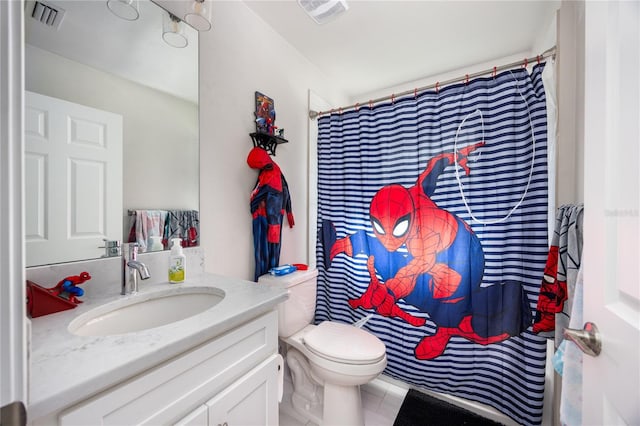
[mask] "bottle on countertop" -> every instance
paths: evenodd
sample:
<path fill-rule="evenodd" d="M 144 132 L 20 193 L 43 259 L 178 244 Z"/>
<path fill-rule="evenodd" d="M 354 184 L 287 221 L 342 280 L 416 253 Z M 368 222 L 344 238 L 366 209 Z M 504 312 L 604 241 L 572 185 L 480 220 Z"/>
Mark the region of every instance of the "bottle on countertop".
<path fill-rule="evenodd" d="M 150 239 L 151 243 L 149 247 L 148 251 L 161 251 L 165 248 L 164 247 L 162 243 L 162 237 L 160 236 L 151 236 Z"/>
<path fill-rule="evenodd" d="M 168 274 L 170 283 L 180 283 L 184 282 L 186 273 L 186 257 L 183 252 L 180 238 L 175 238 L 170 241 L 172 242 L 171 251 L 169 259 L 169 269 Z"/>

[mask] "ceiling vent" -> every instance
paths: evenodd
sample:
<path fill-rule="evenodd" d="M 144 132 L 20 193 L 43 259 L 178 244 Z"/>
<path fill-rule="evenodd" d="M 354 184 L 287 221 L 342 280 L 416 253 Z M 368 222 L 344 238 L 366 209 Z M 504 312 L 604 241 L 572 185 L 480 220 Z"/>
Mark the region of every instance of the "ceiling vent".
<path fill-rule="evenodd" d="M 51 3 L 38 0 L 39 1 L 26 2 L 26 8 L 32 7 L 26 11 L 31 17 L 42 24 L 57 30 L 60 26 L 65 14 L 65 10 Z"/>
<path fill-rule="evenodd" d="M 312 19 L 318 24 L 323 24 L 333 19 L 338 15 L 348 10 L 348 6 L 345 0 L 298 0 L 299 4 Z"/>

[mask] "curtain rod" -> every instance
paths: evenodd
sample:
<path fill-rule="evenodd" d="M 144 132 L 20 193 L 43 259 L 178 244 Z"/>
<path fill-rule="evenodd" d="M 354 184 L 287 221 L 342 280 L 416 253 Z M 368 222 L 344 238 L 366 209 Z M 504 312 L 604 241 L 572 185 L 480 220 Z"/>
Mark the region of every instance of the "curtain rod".
<path fill-rule="evenodd" d="M 357 103 L 339 108 L 334 108 L 328 111 L 318 111 L 309 110 L 309 118 L 313 120 L 322 115 L 357 108 L 364 105 L 371 105 L 383 101 L 402 97 L 410 94 L 417 95 L 418 92 L 422 92 L 429 89 L 440 87 L 446 85 L 462 81 L 467 81 L 471 78 L 475 78 L 486 74 L 499 72 L 519 66 L 526 66 L 530 63 L 538 62 L 551 56 L 555 58 L 556 50 L 555 46 L 535 57 L 529 58 L 500 66 L 455 78 L 421 87 L 411 90 L 404 91 L 397 94 L 393 94 L 382 97 L 363 103 Z"/>

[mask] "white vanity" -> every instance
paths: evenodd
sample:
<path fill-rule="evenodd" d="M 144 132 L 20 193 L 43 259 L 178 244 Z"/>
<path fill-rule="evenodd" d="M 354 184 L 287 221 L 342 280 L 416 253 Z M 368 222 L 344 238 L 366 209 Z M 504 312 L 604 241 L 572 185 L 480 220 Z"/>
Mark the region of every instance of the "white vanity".
<path fill-rule="evenodd" d="M 228 425 L 241 424 L 278 425 L 278 401 L 281 390 L 282 360 L 277 349 L 277 320 L 276 305 L 287 298 L 286 292 L 245 281 L 208 274 L 203 274 L 182 284 L 142 284 L 139 294 L 131 296 L 110 295 L 95 298 L 87 297 L 85 302 L 74 309 L 32 320 L 28 422 L 32 425 L 131 425 L 135 424 Z M 207 291 L 220 296 L 213 306 L 195 315 L 162 326 L 125 333 L 110 334 L 108 310 L 130 303 L 185 293 L 196 294 Z M 97 315 L 96 321 L 106 321 L 108 327 L 87 333 L 103 334 L 80 336 L 69 331 L 69 324 L 74 320 L 84 322 Z M 158 314 L 152 308 L 145 316 L 152 317 Z M 170 304 L 160 306 L 169 314 L 171 310 Z"/>

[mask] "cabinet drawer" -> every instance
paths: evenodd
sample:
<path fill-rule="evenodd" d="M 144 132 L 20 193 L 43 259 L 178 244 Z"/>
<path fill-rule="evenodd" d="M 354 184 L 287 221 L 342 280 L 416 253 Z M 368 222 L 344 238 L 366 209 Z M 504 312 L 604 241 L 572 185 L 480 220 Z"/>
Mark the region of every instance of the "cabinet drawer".
<path fill-rule="evenodd" d="M 269 356 L 277 352 L 277 313 L 272 311 L 158 366 L 88 400 L 62 413 L 59 418 L 60 425 L 76 425 L 99 424 L 106 425 L 163 424 L 175 422 L 233 382 Z"/>

